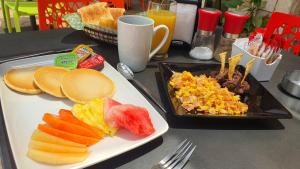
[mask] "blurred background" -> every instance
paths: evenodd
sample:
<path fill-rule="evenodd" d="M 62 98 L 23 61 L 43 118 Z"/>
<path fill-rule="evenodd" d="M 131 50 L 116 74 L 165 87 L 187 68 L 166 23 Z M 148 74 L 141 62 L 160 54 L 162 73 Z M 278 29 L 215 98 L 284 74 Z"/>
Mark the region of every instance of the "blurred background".
<path fill-rule="evenodd" d="M 300 15 L 300 0 L 206 0 L 206 7 L 213 7 L 219 9 L 223 11 L 228 10 L 234 10 L 247 11 L 251 16 L 250 20 L 245 25 L 244 33 L 246 36 L 250 32 L 252 32 L 255 27 L 264 27 L 266 24 L 271 13 L 277 11 L 296 15 Z M 38 16 L 35 17 L 35 23 L 34 21 L 34 17 L 24 16 L 20 16 L 20 25 L 23 31 L 27 31 L 38 30 Z M 132 14 L 143 11 L 142 6 L 143 2 L 147 7 L 147 0 L 131 0 L 131 5 L 127 7 L 127 14 Z M 4 20 L 3 13 L 3 7 L 1 4 L 0 9 L 0 33 L 5 33 L 7 32 Z M 10 17 L 13 28 L 14 24 L 13 14 L 12 10 L 10 10 Z M 198 1 L 196 0 L 178 0 L 178 2 L 189 1 Z M 1 0 L 1 3 L 4 3 L 6 1 L 12 1 L 10 0 Z M 201 3 L 200 0 L 198 2 L 199 5 Z M 128 0 L 123 3 L 129 2 Z"/>

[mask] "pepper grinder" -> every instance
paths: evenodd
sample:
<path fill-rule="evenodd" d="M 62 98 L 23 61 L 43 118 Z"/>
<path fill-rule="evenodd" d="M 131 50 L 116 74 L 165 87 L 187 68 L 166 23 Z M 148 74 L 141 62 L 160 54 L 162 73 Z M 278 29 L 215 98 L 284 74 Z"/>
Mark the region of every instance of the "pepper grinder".
<path fill-rule="evenodd" d="M 245 24 L 249 17 L 249 16 L 243 13 L 236 11 L 227 11 L 224 13 L 225 21 L 223 28 L 223 32 L 221 36 L 220 42 L 219 42 L 215 52 L 214 54 L 214 58 L 219 61 L 220 61 L 219 53 L 227 52 L 226 58 L 226 62 L 231 55 L 232 45 L 234 42 L 239 36 L 243 30 Z"/>
<path fill-rule="evenodd" d="M 194 36 L 192 44 L 192 48 L 189 54 L 191 56 L 190 57 L 201 60 L 207 60 L 212 59 L 213 55 L 214 47 L 215 34 L 215 30 L 219 20 L 221 13 L 219 10 L 211 8 L 200 8 L 202 9 L 198 9 L 198 16 L 199 14 L 198 22 L 198 26 L 197 31 Z"/>

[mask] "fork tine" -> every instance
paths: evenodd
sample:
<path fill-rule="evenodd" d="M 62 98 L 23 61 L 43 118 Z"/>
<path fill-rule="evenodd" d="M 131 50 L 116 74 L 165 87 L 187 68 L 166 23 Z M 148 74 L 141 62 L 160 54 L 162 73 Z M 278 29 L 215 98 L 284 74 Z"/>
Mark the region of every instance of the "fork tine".
<path fill-rule="evenodd" d="M 173 157 L 176 153 L 183 145 L 187 140 L 186 138 L 185 140 L 178 145 L 175 150 L 164 157 L 159 163 L 161 165 L 163 165 Z"/>
<path fill-rule="evenodd" d="M 171 169 L 175 167 L 185 156 L 192 145 L 192 143 L 189 143 L 191 144 L 187 144 L 189 145 L 187 146 L 180 152 L 178 152 L 178 154 L 163 167 L 166 167 L 167 169 Z"/>
<path fill-rule="evenodd" d="M 169 160 L 170 161 L 168 161 L 163 165 L 162 166 L 166 168 L 173 163 L 184 150 L 191 145 L 190 141 L 187 142 L 183 145 L 182 145 L 180 149 L 178 149 L 175 153 Z"/>
<path fill-rule="evenodd" d="M 179 164 L 178 162 L 178 165 L 174 168 L 172 169 L 182 169 L 187 162 L 191 156 L 196 147 L 195 145 L 192 149 L 184 158 Z"/>
<path fill-rule="evenodd" d="M 191 141 L 189 141 L 183 145 L 175 154 L 170 160 L 163 165 L 163 167 L 167 168 L 169 166 L 175 161 L 176 161 L 177 158 L 178 160 L 178 155 L 179 157 L 182 153 L 184 151 L 193 144 L 189 142 Z"/>

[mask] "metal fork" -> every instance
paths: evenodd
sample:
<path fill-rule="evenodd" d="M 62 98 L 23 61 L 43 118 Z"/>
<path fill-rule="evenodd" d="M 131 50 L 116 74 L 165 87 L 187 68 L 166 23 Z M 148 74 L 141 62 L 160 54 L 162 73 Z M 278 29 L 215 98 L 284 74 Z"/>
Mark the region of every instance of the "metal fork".
<path fill-rule="evenodd" d="M 191 156 L 196 147 L 192 142 L 186 139 L 178 145 L 175 150 L 167 155 L 157 164 L 152 167 L 152 169 L 182 169 L 187 162 Z"/>

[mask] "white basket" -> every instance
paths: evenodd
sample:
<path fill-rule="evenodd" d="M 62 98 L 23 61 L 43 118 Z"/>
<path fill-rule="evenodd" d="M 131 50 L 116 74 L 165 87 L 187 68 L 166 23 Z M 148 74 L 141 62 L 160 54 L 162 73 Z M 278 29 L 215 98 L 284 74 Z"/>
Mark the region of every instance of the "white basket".
<path fill-rule="evenodd" d="M 282 57 L 281 53 L 280 55 L 274 62 L 270 64 L 266 64 L 266 58 L 263 58 L 257 57 L 251 54 L 245 50 L 245 47 L 248 41 L 248 38 L 239 38 L 241 39 L 236 39 L 232 46 L 232 50 L 231 55 L 233 56 L 240 53 L 243 53 L 243 56 L 239 64 L 244 66 L 245 67 L 246 65 L 252 58 L 256 58 L 255 62 L 252 68 L 250 73 L 259 81 L 267 81 L 271 80 L 273 74 L 282 58 Z"/>

